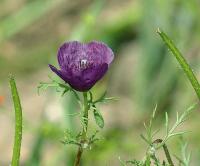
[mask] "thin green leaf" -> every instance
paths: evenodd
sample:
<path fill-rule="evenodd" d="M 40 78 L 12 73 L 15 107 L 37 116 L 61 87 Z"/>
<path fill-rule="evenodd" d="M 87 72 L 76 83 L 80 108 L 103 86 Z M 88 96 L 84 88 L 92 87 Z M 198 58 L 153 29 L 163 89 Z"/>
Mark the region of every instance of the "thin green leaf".
<path fill-rule="evenodd" d="M 101 128 L 105 127 L 104 126 L 104 121 L 103 117 L 98 109 L 95 107 L 95 109 L 93 111 L 94 116 L 96 124 Z"/>
<path fill-rule="evenodd" d="M 61 95 L 62 97 L 70 90 L 65 89 L 64 90 Z"/>
<path fill-rule="evenodd" d="M 151 160 L 149 156 L 150 155 L 148 155 L 145 161 L 145 166 L 150 166 L 151 164 Z"/>
<path fill-rule="evenodd" d="M 169 124 L 168 113 L 166 111 L 165 116 L 165 125 L 166 131 L 166 135 L 168 135 L 169 131 Z"/>
<path fill-rule="evenodd" d="M 20 156 L 21 145 L 22 135 L 22 109 L 19 96 L 18 93 L 15 81 L 13 76 L 10 76 L 10 81 L 9 79 L 11 90 L 12 95 L 15 111 L 15 132 L 14 143 L 12 159 L 11 165 L 14 166 L 19 166 Z"/>
<path fill-rule="evenodd" d="M 158 28 L 157 32 L 165 43 L 177 60 L 181 66 L 191 83 L 200 101 L 200 84 L 197 79 L 190 66 L 187 62 L 186 60 L 181 53 L 177 48 L 170 38 L 163 32 L 159 29 Z"/>
<path fill-rule="evenodd" d="M 179 120 L 179 113 L 177 111 L 176 116 L 176 122 L 180 121 Z"/>
<path fill-rule="evenodd" d="M 152 119 L 156 118 L 155 117 L 155 116 L 157 109 L 157 104 L 156 104 L 152 114 Z"/>
<path fill-rule="evenodd" d="M 58 87 L 57 83 L 54 82 L 50 83 L 40 82 L 37 88 L 38 90 L 38 95 L 39 95 L 41 90 L 44 90 L 42 91 L 47 90 L 47 88 L 52 87 Z"/>
<path fill-rule="evenodd" d="M 188 131 L 184 131 L 180 132 L 177 132 L 169 135 L 169 137 L 177 136 L 178 135 L 182 135 L 186 133 L 188 133 Z"/>
<path fill-rule="evenodd" d="M 104 102 L 115 101 L 120 100 L 116 97 L 106 97 L 101 101 Z"/>
<path fill-rule="evenodd" d="M 101 98 L 99 98 L 93 102 L 95 104 L 103 101 L 107 93 L 106 91 L 99 97 Z"/>
<path fill-rule="evenodd" d="M 152 137 L 154 137 L 160 130 L 160 128 L 156 130 L 152 133 Z"/>
<path fill-rule="evenodd" d="M 140 134 L 141 138 L 148 144 L 149 144 L 150 146 L 151 142 L 149 142 L 147 138 L 142 134 Z"/>

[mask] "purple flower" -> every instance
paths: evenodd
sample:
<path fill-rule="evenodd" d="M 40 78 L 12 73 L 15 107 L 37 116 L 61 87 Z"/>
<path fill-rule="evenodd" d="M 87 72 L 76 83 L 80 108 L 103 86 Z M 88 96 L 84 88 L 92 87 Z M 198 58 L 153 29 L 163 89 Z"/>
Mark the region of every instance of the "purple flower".
<path fill-rule="evenodd" d="M 102 78 L 107 71 L 111 62 L 113 61 L 114 55 L 111 49 L 105 44 L 101 42 L 93 41 L 89 43 L 84 44 L 77 41 L 73 41 L 71 42 L 67 42 L 62 45 L 59 50 L 57 55 L 58 61 L 60 67 L 60 71 L 55 67 L 51 65 L 49 65 L 52 71 L 56 73 L 56 74 L 73 88 L 78 91 L 86 91 L 93 87 L 96 82 Z"/>

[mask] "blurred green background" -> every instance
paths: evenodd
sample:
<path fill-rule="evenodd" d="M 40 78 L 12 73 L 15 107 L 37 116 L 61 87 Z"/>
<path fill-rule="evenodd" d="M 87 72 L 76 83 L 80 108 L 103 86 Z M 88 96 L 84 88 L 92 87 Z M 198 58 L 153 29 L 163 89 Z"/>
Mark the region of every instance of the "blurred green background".
<path fill-rule="evenodd" d="M 11 73 L 15 75 L 23 107 L 24 118 L 23 139 L 21 157 L 21 165 L 30 166 L 72 166 L 77 147 L 61 145 L 65 129 L 72 129 L 75 134 L 79 126 L 78 117 L 70 117 L 66 114 L 78 112 L 78 107 L 72 96 L 68 95 L 62 98 L 54 89 L 50 89 L 38 96 L 37 87 L 40 81 L 49 81 L 48 75 L 54 76 L 47 67 L 49 63 L 57 65 L 56 56 L 58 47 L 65 41 L 72 40 L 86 41 L 97 40 L 105 42 L 112 48 L 115 54 L 115 59 L 107 75 L 92 89 L 97 96 L 107 90 L 109 96 L 115 96 L 121 100 L 100 106 L 105 119 L 105 128 L 98 134 L 105 138 L 96 144 L 91 150 L 84 152 L 82 164 L 86 166 L 119 166 L 118 156 L 125 160 L 136 158 L 141 160 L 146 151 L 146 145 L 140 138 L 140 134 L 144 132 L 143 122 L 148 120 L 157 102 L 158 108 L 155 128 L 162 128 L 164 124 L 164 112 L 169 112 L 171 122 L 175 121 L 176 112 L 182 112 L 197 100 L 195 93 L 176 61 L 170 54 L 155 31 L 159 27 L 168 33 L 189 62 L 200 80 L 200 18 L 200 0 L 77 0 L 0 0 L 0 152 L 0 166 L 8 166 L 11 159 L 14 128 L 14 113 L 8 85 L 8 75 Z M 199 128 L 200 110 L 196 110 L 180 129 L 192 131 L 185 135 L 185 139 L 189 144 L 189 149 L 192 153 L 192 165 L 198 165 L 200 161 L 200 133 Z M 177 138 L 169 142 L 172 154 L 180 152 Z M 98 128 L 91 117 L 91 132 Z M 162 152 L 158 155 L 163 156 Z"/>

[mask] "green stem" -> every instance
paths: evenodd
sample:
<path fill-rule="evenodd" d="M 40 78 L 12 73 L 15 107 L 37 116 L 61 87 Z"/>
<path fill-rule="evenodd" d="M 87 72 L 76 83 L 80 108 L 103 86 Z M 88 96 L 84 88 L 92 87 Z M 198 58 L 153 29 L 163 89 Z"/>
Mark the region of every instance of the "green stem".
<path fill-rule="evenodd" d="M 21 145 L 22 135 L 22 110 L 20 102 L 20 100 L 17 89 L 15 81 L 13 76 L 11 76 L 10 79 L 10 84 L 12 95 L 15 111 L 15 134 L 14 143 L 12 159 L 11 166 L 19 166 L 20 154 Z"/>
<path fill-rule="evenodd" d="M 170 38 L 163 32 L 159 29 L 158 28 L 157 32 L 165 43 L 177 60 L 181 66 L 191 83 L 200 101 L 200 84 L 197 79 L 192 70 L 190 66 L 187 62 L 186 60 L 181 53 L 177 48 Z"/>
<path fill-rule="evenodd" d="M 83 92 L 84 104 L 83 120 L 84 121 L 83 130 L 83 139 L 86 139 L 86 137 L 88 126 L 88 114 L 89 106 L 87 96 L 87 92 Z"/>
<path fill-rule="evenodd" d="M 83 151 L 83 147 L 82 144 L 84 144 L 87 138 L 88 121 L 88 114 L 89 106 L 87 96 L 87 92 L 83 92 L 84 105 L 83 114 L 83 127 L 82 132 L 81 145 L 79 146 L 75 161 L 74 166 L 80 166 L 80 162 Z"/>
<path fill-rule="evenodd" d="M 162 145 L 165 155 L 170 166 L 174 166 L 174 164 L 171 158 L 169 151 L 166 144 L 165 143 L 164 144 L 162 139 L 157 139 L 155 141 L 153 141 L 153 144 L 155 144 L 155 143 L 157 144 L 159 143 L 162 144 Z M 162 143 L 163 143 L 163 144 Z"/>
<path fill-rule="evenodd" d="M 169 151 L 166 145 L 167 144 L 163 144 L 163 149 L 164 151 L 169 164 L 171 165 L 169 166 L 174 166 L 173 162 L 170 155 Z"/>
<path fill-rule="evenodd" d="M 151 156 L 151 158 L 155 161 L 155 165 L 158 166 L 159 166 L 159 162 L 155 155 Z"/>

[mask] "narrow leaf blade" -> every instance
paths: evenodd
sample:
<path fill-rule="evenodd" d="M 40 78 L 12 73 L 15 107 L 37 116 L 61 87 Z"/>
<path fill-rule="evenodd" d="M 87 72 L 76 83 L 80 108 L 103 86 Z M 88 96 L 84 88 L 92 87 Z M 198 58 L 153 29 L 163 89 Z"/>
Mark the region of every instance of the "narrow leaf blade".
<path fill-rule="evenodd" d="M 104 126 L 104 121 L 103 117 L 99 111 L 99 109 L 98 111 L 96 107 L 93 111 L 94 116 L 96 124 L 101 128 L 105 127 Z"/>
<path fill-rule="evenodd" d="M 165 43 L 177 60 L 184 71 L 186 75 L 190 81 L 199 99 L 200 99 L 200 84 L 197 79 L 190 66 L 187 62 L 186 60 L 178 49 L 169 37 L 163 32 L 159 29 L 158 28 L 157 32 Z"/>
<path fill-rule="evenodd" d="M 9 79 L 11 89 L 12 97 L 14 105 L 15 111 L 15 135 L 13 151 L 12 160 L 12 166 L 19 166 L 20 154 L 21 147 L 22 133 L 22 109 L 20 99 L 18 93 L 18 92 L 15 81 L 13 76 L 10 76 L 10 81 Z"/>

